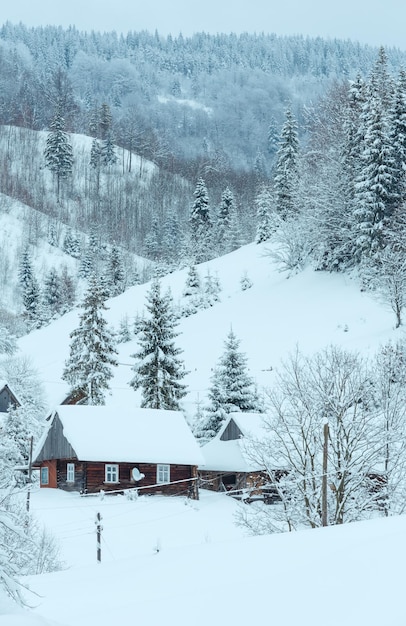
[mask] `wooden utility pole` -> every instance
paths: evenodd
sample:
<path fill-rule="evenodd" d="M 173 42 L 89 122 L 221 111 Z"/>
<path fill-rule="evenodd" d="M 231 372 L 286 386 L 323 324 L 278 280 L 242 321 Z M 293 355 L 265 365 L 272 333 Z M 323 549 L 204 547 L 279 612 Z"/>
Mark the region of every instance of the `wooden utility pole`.
<path fill-rule="evenodd" d="M 323 462 L 322 485 L 322 526 L 328 526 L 328 516 L 327 493 L 328 486 L 327 482 L 328 460 L 328 448 L 329 426 L 326 419 L 323 426 Z"/>
<path fill-rule="evenodd" d="M 33 441 L 33 436 L 31 436 L 30 439 L 29 459 L 28 466 L 28 489 L 27 493 L 26 508 L 28 514 L 30 510 L 30 496 L 31 492 L 32 472 L 32 463 Z"/>
<path fill-rule="evenodd" d="M 101 522 L 102 518 L 100 513 L 98 512 L 96 516 L 96 520 L 95 522 L 96 526 L 97 540 L 97 560 L 100 564 L 101 560 L 101 533 L 102 529 Z"/>

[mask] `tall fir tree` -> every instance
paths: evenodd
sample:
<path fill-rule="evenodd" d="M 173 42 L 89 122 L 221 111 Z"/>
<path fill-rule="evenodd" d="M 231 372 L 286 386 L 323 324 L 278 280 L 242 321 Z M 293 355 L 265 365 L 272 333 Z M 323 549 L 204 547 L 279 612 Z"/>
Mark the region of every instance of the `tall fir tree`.
<path fill-rule="evenodd" d="M 73 167 L 73 150 L 68 135 L 65 131 L 65 121 L 62 115 L 61 108 L 59 105 L 50 125 L 50 131 L 46 140 L 46 146 L 44 151 L 44 155 L 47 167 L 55 174 L 57 182 L 57 197 L 58 203 L 60 198 L 60 186 L 61 180 L 66 178 L 71 175 Z"/>
<path fill-rule="evenodd" d="M 285 122 L 282 128 L 276 159 L 275 169 L 274 184 L 276 200 L 276 210 L 283 219 L 293 215 L 297 210 L 297 198 L 299 145 L 297 123 L 290 108 L 285 111 Z"/>
<path fill-rule="evenodd" d="M 224 344 L 225 349 L 211 378 L 211 386 L 208 394 L 210 403 L 205 409 L 206 419 L 198 428 L 200 438 L 210 438 L 219 431 L 227 415 L 234 412 L 257 412 L 261 410 L 260 404 L 254 383 L 247 370 L 247 359 L 244 353 L 239 351 L 240 342 L 231 328 Z"/>
<path fill-rule="evenodd" d="M 38 282 L 34 274 L 28 249 L 25 249 L 23 253 L 19 269 L 19 281 L 22 292 L 22 297 L 24 309 L 24 315 L 29 330 L 40 327 L 42 323 L 42 317 L 40 311 L 40 290 Z"/>
<path fill-rule="evenodd" d="M 109 296 L 116 296 L 122 293 L 125 289 L 125 277 L 124 262 L 120 250 L 115 243 L 111 246 L 111 250 L 107 260 L 106 275 L 106 280 Z"/>
<path fill-rule="evenodd" d="M 232 230 L 233 222 L 236 218 L 236 203 L 234 195 L 230 188 L 226 187 L 222 194 L 216 223 L 215 241 L 218 254 L 222 254 L 230 252 L 233 248 L 232 237 Z"/>
<path fill-rule="evenodd" d="M 202 262 L 210 258 L 212 250 L 212 235 L 211 231 L 212 224 L 210 211 L 209 199 L 206 184 L 202 177 L 198 179 L 194 193 L 194 201 L 191 208 L 189 220 L 189 234 L 190 238 L 189 247 L 189 253 L 196 263 Z"/>
<path fill-rule="evenodd" d="M 390 110 L 386 108 L 387 96 L 383 91 L 381 73 L 377 79 L 372 78 L 370 83 L 367 97 L 363 107 L 361 122 L 363 126 L 363 140 L 359 173 L 356 180 L 355 199 L 356 204 L 354 214 L 356 223 L 357 233 L 355 244 L 355 253 L 358 260 L 373 255 L 385 246 L 385 237 L 391 217 L 400 199 L 395 184 L 396 176 L 394 150 L 391 139 Z"/>
<path fill-rule="evenodd" d="M 152 282 L 147 298 L 146 308 L 149 316 L 141 321 L 141 332 L 139 336 L 139 351 L 132 356 L 136 359 L 133 369 L 136 374 L 129 384 L 135 389 L 142 388 L 142 407 L 149 408 L 172 410 L 180 410 L 180 401 L 186 394 L 186 386 L 181 382 L 187 373 L 180 358 L 181 350 L 175 346 L 174 340 L 178 335 L 175 329 L 177 324 L 173 311 L 172 297 L 169 292 L 162 296 L 160 282 L 156 277 Z"/>
<path fill-rule="evenodd" d="M 79 319 L 79 326 L 70 335 L 71 341 L 69 358 L 66 363 L 62 378 L 69 383 L 73 394 L 84 395 L 88 405 L 103 405 L 105 401 L 105 393 L 109 388 L 109 382 L 113 375 L 112 368 L 117 365 L 114 335 L 109 329 L 103 313 L 107 308 L 104 303 L 104 291 L 94 274 L 90 279 L 81 307 L 83 311 Z"/>
<path fill-rule="evenodd" d="M 272 193 L 269 185 L 261 184 L 255 198 L 255 204 L 257 219 L 257 223 L 256 236 L 255 240 L 258 244 L 268 240 L 271 238 L 273 231 L 272 217 L 273 201 Z"/>

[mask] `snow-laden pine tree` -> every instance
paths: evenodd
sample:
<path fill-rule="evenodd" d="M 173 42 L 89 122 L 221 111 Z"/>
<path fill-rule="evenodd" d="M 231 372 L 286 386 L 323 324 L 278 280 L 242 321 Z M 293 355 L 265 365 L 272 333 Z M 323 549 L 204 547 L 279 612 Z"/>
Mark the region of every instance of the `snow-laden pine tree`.
<path fill-rule="evenodd" d="M 274 225 L 272 222 L 273 198 L 271 189 L 268 184 L 263 183 L 260 186 L 255 198 L 255 204 L 257 219 L 257 225 L 255 242 L 259 244 L 270 239 L 273 233 Z"/>
<path fill-rule="evenodd" d="M 357 178 L 355 199 L 356 205 L 354 213 L 357 229 L 357 236 L 355 244 L 356 255 L 359 260 L 365 255 L 372 255 L 385 246 L 384 240 L 390 219 L 399 201 L 399 197 L 394 183 L 396 179 L 394 149 L 391 140 L 391 133 L 389 111 L 385 109 L 378 90 L 374 89 L 373 84 L 363 109 L 362 120 L 364 127 L 364 136 L 360 170 Z"/>
<path fill-rule="evenodd" d="M 215 303 L 220 302 L 221 285 L 217 274 L 213 275 L 208 267 L 206 274 L 204 278 L 204 283 L 203 287 L 205 306 L 213 306 Z"/>
<path fill-rule="evenodd" d="M 195 265 L 190 265 L 186 278 L 185 284 L 182 295 L 181 314 L 186 317 L 194 314 L 205 306 L 202 289 L 201 279 L 198 271 Z"/>
<path fill-rule="evenodd" d="M 285 121 L 283 125 L 279 142 L 279 146 L 276 157 L 274 182 L 275 196 L 275 203 L 276 209 L 283 220 L 297 212 L 297 189 L 299 170 L 298 162 L 299 154 L 299 144 L 297 123 L 293 114 L 289 107 L 285 113 Z"/>
<path fill-rule="evenodd" d="M 403 200 L 406 194 L 406 72 L 402 68 L 399 73 L 398 81 L 395 86 L 390 112 L 391 118 L 391 125 L 390 138 L 393 149 L 395 181 L 394 182 L 394 189 L 399 198 Z"/>
<path fill-rule="evenodd" d="M 232 329 L 231 329 L 224 343 L 224 352 L 220 358 L 218 364 L 215 368 L 211 380 L 211 385 L 208 395 L 210 403 L 205 409 L 206 419 L 199 427 L 196 434 L 200 438 L 206 439 L 210 438 L 219 431 L 227 415 L 234 412 L 260 412 L 261 408 L 254 382 L 248 373 L 246 355 L 239 350 L 240 342 Z"/>
<path fill-rule="evenodd" d="M 72 173 L 73 165 L 73 150 L 68 135 L 65 131 L 65 121 L 62 114 L 61 107 L 58 105 L 55 113 L 50 125 L 50 131 L 47 137 L 44 155 L 47 167 L 55 174 L 57 182 L 57 200 L 59 203 L 60 193 L 60 184 L 61 180 L 66 178 Z"/>
<path fill-rule="evenodd" d="M 63 249 L 66 253 L 75 258 L 80 258 L 80 241 L 78 237 L 74 234 L 70 228 L 68 228 L 65 235 L 63 242 Z"/>
<path fill-rule="evenodd" d="M 62 285 L 61 280 L 55 268 L 51 268 L 44 278 L 44 286 L 42 292 L 42 304 L 44 317 L 48 320 L 52 319 L 55 315 L 59 315 L 63 311 L 64 303 L 64 296 L 62 290 Z"/>
<path fill-rule="evenodd" d="M 140 349 L 133 356 L 136 360 L 132 369 L 136 373 L 130 383 L 135 390 L 142 388 L 142 407 L 147 408 L 174 410 L 180 410 L 180 402 L 186 394 L 186 386 L 181 382 L 187 373 L 184 368 L 183 362 L 179 357 L 181 349 L 176 346 L 174 341 L 178 334 L 175 329 L 177 324 L 173 311 L 172 298 L 170 292 L 162 294 L 160 281 L 155 278 L 147 295 L 146 307 L 148 314 L 146 318 L 140 321 L 141 329 L 138 340 Z"/>
<path fill-rule="evenodd" d="M 72 394 L 85 395 L 87 404 L 92 405 L 103 405 L 105 401 L 105 394 L 109 387 L 109 382 L 113 375 L 112 368 L 117 365 L 114 334 L 109 330 L 103 313 L 107 308 L 104 303 L 105 294 L 99 280 L 93 275 L 90 279 L 88 287 L 81 305 L 82 311 L 79 318 L 79 326 L 70 335 L 71 341 L 69 358 L 66 362 L 62 378 L 69 383 Z"/>
<path fill-rule="evenodd" d="M 226 187 L 222 194 L 215 227 L 215 235 L 214 233 L 216 249 L 219 255 L 230 252 L 233 248 L 231 239 L 232 231 L 232 221 L 236 219 L 236 203 L 234 195 L 230 188 Z"/>
<path fill-rule="evenodd" d="M 42 316 L 40 312 L 40 292 L 39 285 L 35 276 L 29 254 L 28 249 L 25 249 L 22 256 L 18 273 L 19 281 L 22 292 L 22 298 L 24 309 L 24 316 L 27 322 L 27 326 L 29 330 L 40 327 L 42 323 Z"/>
<path fill-rule="evenodd" d="M 125 272 L 123 259 L 120 250 L 116 244 L 113 244 L 107 261 L 106 274 L 106 280 L 109 296 L 116 296 L 122 293 L 125 289 Z"/>
<path fill-rule="evenodd" d="M 212 225 L 207 187 L 203 178 L 199 178 L 194 192 L 194 201 L 190 210 L 189 225 L 189 255 L 198 263 L 206 260 L 211 257 L 212 239 Z"/>

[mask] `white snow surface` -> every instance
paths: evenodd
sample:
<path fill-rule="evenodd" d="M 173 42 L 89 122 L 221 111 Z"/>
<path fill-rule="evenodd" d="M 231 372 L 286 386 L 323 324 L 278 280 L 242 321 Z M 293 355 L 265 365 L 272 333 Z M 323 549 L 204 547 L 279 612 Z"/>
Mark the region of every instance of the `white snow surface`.
<path fill-rule="evenodd" d="M 152 409 L 143 409 L 132 406 L 66 406 L 58 406 L 50 423 L 50 428 L 56 414 L 61 420 L 64 434 L 76 453 L 78 459 L 88 461 L 140 462 L 151 463 L 167 463 L 191 465 L 200 465 L 205 463 L 200 449 L 182 413 L 178 411 L 168 411 Z M 45 434 L 33 456 L 34 460 L 44 441 Z"/>
<path fill-rule="evenodd" d="M 203 491 L 197 503 L 179 497 L 141 496 L 133 502 L 121 496 L 84 497 L 51 489 L 41 489 L 32 493 L 32 510 L 60 542 L 66 570 L 32 577 L 23 581 L 36 595 L 27 594 L 27 601 L 35 608 L 20 610 L 0 597 L 0 626 L 106 626 L 128 624 L 183 626 L 258 625 L 268 622 L 276 626 L 361 626 L 402 625 L 406 623 L 403 571 L 406 558 L 406 517 L 386 518 L 316 530 L 250 538 L 235 523 L 235 512 L 239 504 L 228 496 Z M 224 350 L 224 342 L 231 326 L 247 356 L 249 369 L 259 388 L 272 386 L 277 366 L 296 348 L 309 355 L 333 344 L 371 356 L 381 343 L 403 337 L 403 329 L 395 329 L 394 313 L 367 293 L 361 291 L 355 277 L 315 272 L 310 268 L 289 278 L 278 271 L 266 255 L 266 247 L 253 244 L 198 267 L 202 278 L 208 269 L 219 278 L 222 288 L 221 303 L 180 321 L 177 343 L 183 350 L 189 392 L 184 404 L 190 418 L 195 414 L 197 399 L 205 403 L 213 369 Z M 69 334 L 78 324 L 78 314 L 75 310 L 52 324 L 18 340 L 22 354 L 30 355 L 43 380 L 50 408 L 60 403 L 68 389 L 60 377 L 69 351 Z M 140 394 L 129 387 L 136 341 L 122 344 L 107 406 L 140 405 Z M 116 329 L 124 315 L 131 317 L 142 311 L 149 285 L 140 285 L 109 301 L 106 317 Z M 163 278 L 163 287 L 170 286 L 176 302 L 181 296 L 188 268 Z M 102 564 L 96 563 L 95 513 L 102 513 Z M 245 271 L 253 283 L 252 288 L 241 292 L 240 281 Z"/>
<path fill-rule="evenodd" d="M 257 537 L 244 537 L 241 528 L 234 525 L 234 514 L 238 504 L 227 495 L 202 491 L 199 502 L 186 502 L 180 497 L 143 496 L 132 502 L 121 496 L 82 498 L 78 495 L 43 489 L 32 493 L 32 508 L 61 541 L 67 569 L 56 573 L 33 576 L 22 581 L 32 591 L 25 594 L 33 609 L 21 610 L 0 599 L 0 626 L 102 626 L 137 623 L 147 626 L 185 626 L 258 625 L 267 621 L 278 626 L 360 626 L 403 625 L 406 621 L 406 610 L 403 597 L 403 571 L 406 554 L 406 516 L 380 519 L 321 529 Z M 102 517 L 102 563 L 96 563 L 95 515 L 99 511 Z"/>

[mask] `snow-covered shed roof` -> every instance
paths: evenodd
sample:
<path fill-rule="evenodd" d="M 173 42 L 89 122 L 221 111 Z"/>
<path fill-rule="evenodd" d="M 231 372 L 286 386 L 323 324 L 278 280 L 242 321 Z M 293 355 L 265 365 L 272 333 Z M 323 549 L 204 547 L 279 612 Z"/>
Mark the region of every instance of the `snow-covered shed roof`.
<path fill-rule="evenodd" d="M 136 462 L 199 465 L 205 462 L 199 446 L 181 412 L 175 411 L 116 406 L 62 405 L 56 408 L 51 417 L 49 428 L 44 434 L 36 448 L 34 459 L 39 456 L 56 419 L 60 420 L 63 430 L 63 434 L 80 460 L 87 461 Z"/>
<path fill-rule="evenodd" d="M 265 433 L 264 428 L 264 413 L 232 412 L 225 421 L 219 432 L 215 437 L 222 438 L 224 433 L 232 420 L 237 425 L 243 436 L 251 436 L 255 438 L 259 438 L 263 437 Z"/>
<path fill-rule="evenodd" d="M 244 436 L 251 436 L 255 438 L 259 438 L 263 437 L 265 433 L 263 427 L 263 414 L 245 413 L 231 413 L 214 439 L 202 447 L 202 451 L 205 461 L 203 470 L 214 471 L 249 472 L 261 470 L 265 468 L 260 467 L 251 460 L 246 452 L 244 440 Z M 238 439 L 223 440 L 222 437 L 232 421 L 237 425 L 242 434 Z"/>
<path fill-rule="evenodd" d="M 16 394 L 14 390 L 10 387 L 9 383 L 5 380 L 0 379 L 0 394 L 5 390 L 7 390 L 7 392 L 19 406 L 22 406 L 22 403 Z M 5 409 L 1 407 L 0 407 L 0 411 Z"/>

